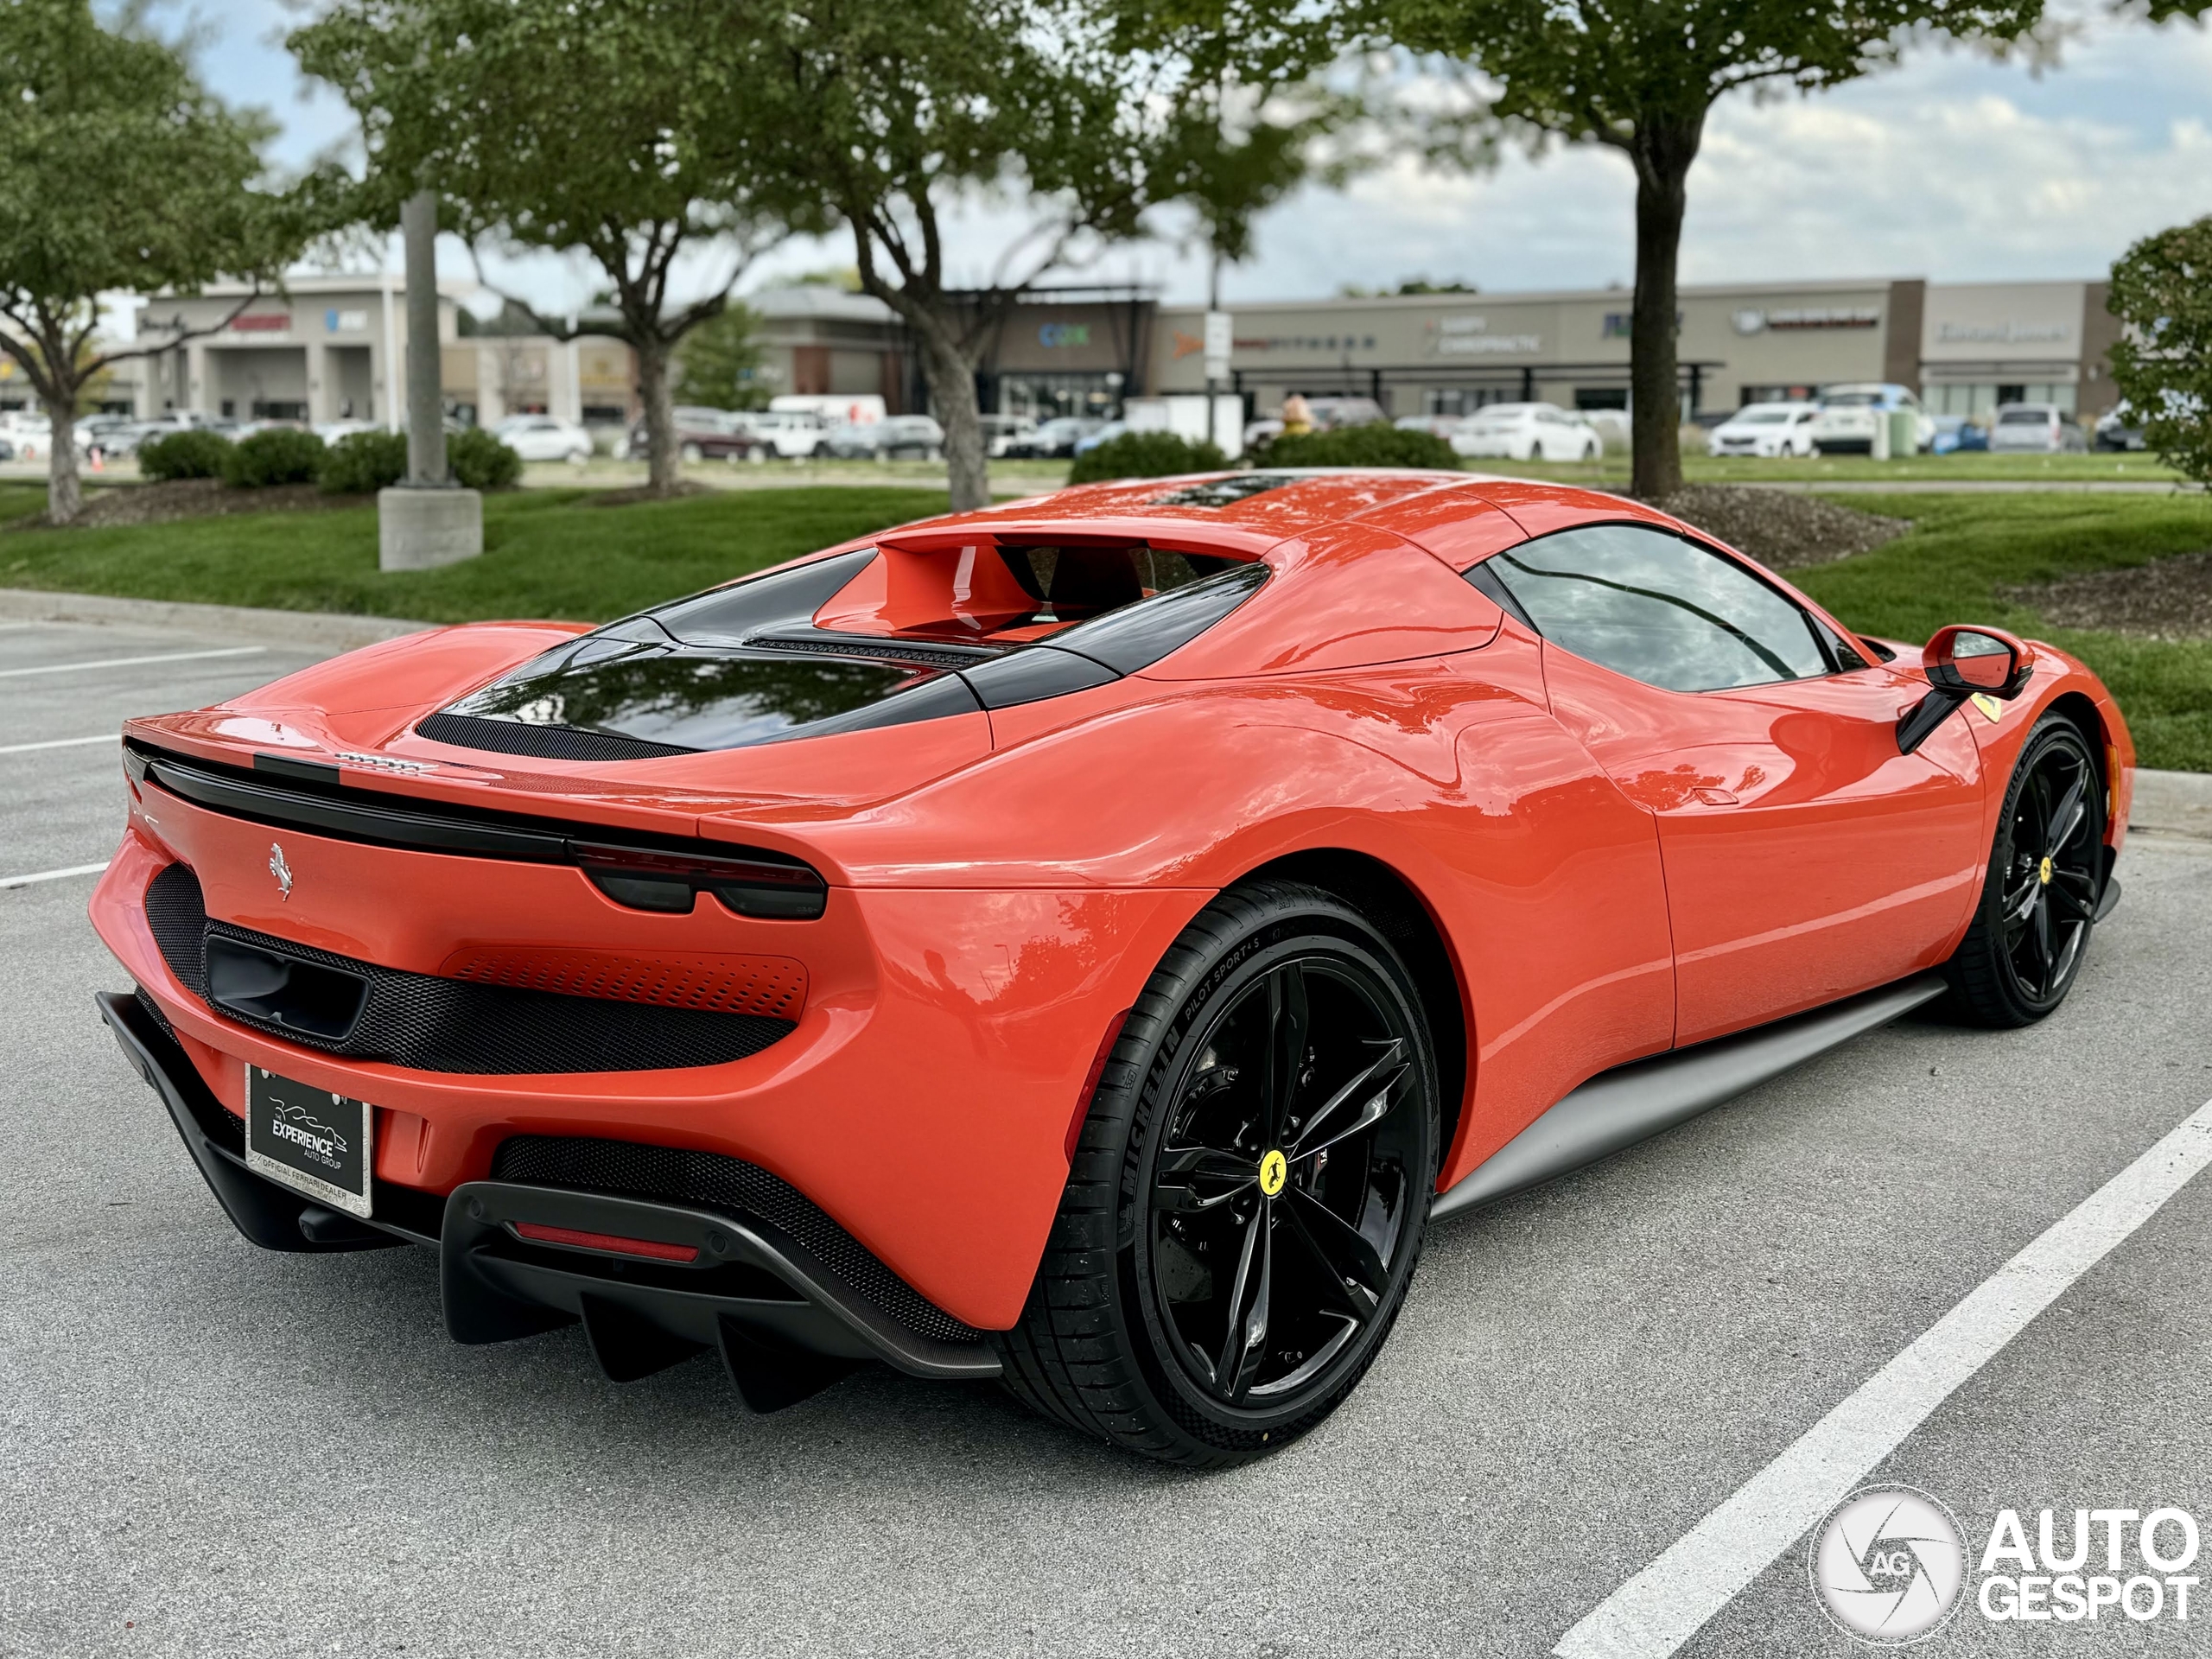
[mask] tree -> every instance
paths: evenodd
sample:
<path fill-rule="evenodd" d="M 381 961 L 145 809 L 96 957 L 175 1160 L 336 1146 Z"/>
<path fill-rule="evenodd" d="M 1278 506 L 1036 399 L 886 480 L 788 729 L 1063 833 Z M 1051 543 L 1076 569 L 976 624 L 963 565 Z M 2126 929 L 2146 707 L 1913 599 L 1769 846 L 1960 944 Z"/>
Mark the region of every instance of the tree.
<path fill-rule="evenodd" d="M 0 348 L 22 368 L 51 422 L 47 518 L 56 524 L 73 521 L 83 504 L 72 429 L 86 389 L 114 365 L 221 329 L 270 284 L 305 244 L 311 220 L 306 194 L 283 194 L 259 188 L 266 122 L 228 111 L 200 86 L 180 54 L 156 40 L 102 29 L 84 0 L 13 0 L 0 6 Z M 250 291 L 228 315 L 200 328 L 151 330 L 130 345 L 99 344 L 99 295 L 123 289 L 194 290 L 221 276 L 245 280 Z"/>
<path fill-rule="evenodd" d="M 2212 484 L 2212 216 L 2142 238 L 2113 265 L 2107 305 L 2126 327 L 2109 353 L 2115 384 L 2142 424 L 2146 444 L 2175 468 L 2202 483 Z"/>
<path fill-rule="evenodd" d="M 769 389 L 760 373 L 763 354 L 757 335 L 759 318 L 748 307 L 733 302 L 718 316 L 696 327 L 677 350 L 677 396 L 687 404 L 729 410 L 765 408 Z"/>
<path fill-rule="evenodd" d="M 1632 489 L 1643 498 L 1662 498 L 1680 488 L 1676 274 L 1688 178 L 1712 105 L 1744 86 L 1779 86 L 1810 92 L 1847 82 L 1895 60 L 1908 34 L 1922 31 L 2015 41 L 2041 21 L 2042 0 L 1683 0 L 1662 6 L 1634 0 L 1373 0 L 1376 35 L 1415 52 L 1440 54 L 1468 67 L 1495 90 L 1486 101 L 1489 116 L 1535 133 L 1610 146 L 1626 157 L 1636 174 L 1636 282 L 1631 307 Z"/>
<path fill-rule="evenodd" d="M 679 476 L 669 374 L 672 352 L 693 328 L 721 315 L 749 261 L 783 234 L 788 221 L 762 187 L 743 97 L 730 98 L 704 72 L 698 47 L 727 10 L 708 0 L 342 0 L 289 41 L 305 69 L 334 85 L 359 116 L 369 158 L 363 210 L 388 226 L 405 196 L 428 187 L 442 197 L 442 224 L 462 235 L 480 260 L 487 250 L 543 250 L 588 257 L 607 284 L 594 302 L 613 308 L 613 324 L 555 316 L 509 295 L 538 330 L 561 340 L 610 329 L 636 353 L 653 492 L 672 492 Z M 696 255 L 710 269 L 694 299 L 676 302 L 679 262 Z"/>
<path fill-rule="evenodd" d="M 1022 291 L 1086 245 L 1138 234 L 1159 129 L 1131 60 L 1115 54 L 1094 13 L 1046 0 L 812 0 L 802 8 L 753 0 L 726 14 L 718 80 L 753 105 L 762 126 L 779 136 L 770 173 L 802 188 L 853 233 L 861 289 L 893 308 L 909 330 L 944 437 L 952 506 L 967 510 L 988 504 L 988 471 L 975 378 L 981 355 Z M 1033 221 L 979 284 L 957 287 L 944 245 L 944 218 L 959 203 L 992 193 L 1027 201 Z"/>

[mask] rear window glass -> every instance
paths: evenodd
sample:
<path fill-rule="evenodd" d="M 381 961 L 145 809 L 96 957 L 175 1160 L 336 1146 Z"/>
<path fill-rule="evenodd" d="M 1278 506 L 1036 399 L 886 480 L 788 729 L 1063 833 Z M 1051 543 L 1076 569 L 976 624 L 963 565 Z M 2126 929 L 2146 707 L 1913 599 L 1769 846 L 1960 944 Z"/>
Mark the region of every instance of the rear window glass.
<path fill-rule="evenodd" d="M 1999 424 L 2009 426 L 2031 425 L 2047 425 L 2050 418 L 2047 411 L 2031 409 L 2020 409 L 2005 411 L 1999 416 Z"/>

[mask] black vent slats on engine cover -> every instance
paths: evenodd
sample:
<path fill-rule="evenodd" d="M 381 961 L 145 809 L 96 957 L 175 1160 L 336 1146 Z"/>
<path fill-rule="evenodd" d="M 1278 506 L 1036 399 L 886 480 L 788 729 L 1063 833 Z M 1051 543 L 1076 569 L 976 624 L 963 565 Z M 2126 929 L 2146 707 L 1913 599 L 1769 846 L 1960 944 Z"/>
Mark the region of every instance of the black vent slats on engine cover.
<path fill-rule="evenodd" d="M 969 1344 L 983 1340 L 982 1334 L 930 1303 L 798 1189 L 766 1170 L 735 1157 L 702 1151 L 586 1137 L 518 1135 L 501 1142 L 490 1171 L 494 1180 L 588 1191 L 666 1202 L 761 1219 L 783 1230 L 849 1284 L 915 1335 L 946 1343 Z"/>
<path fill-rule="evenodd" d="M 188 866 L 175 862 L 158 874 L 146 890 L 146 912 L 157 948 L 176 979 L 204 1001 L 207 996 L 206 942 L 210 934 L 364 979 L 369 990 L 359 1017 L 341 1039 L 328 1039 L 226 1006 L 219 1015 L 284 1040 L 351 1058 L 381 1060 L 417 1071 L 482 1075 L 652 1071 L 721 1065 L 760 1052 L 796 1028 L 793 1020 L 519 989 L 382 967 L 206 918 L 200 883 Z"/>

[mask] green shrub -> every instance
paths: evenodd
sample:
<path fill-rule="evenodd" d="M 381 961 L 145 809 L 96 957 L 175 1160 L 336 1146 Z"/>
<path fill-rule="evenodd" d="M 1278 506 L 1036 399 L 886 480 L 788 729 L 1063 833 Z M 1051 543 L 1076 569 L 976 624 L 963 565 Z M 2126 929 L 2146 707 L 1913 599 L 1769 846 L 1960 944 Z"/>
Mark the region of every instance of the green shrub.
<path fill-rule="evenodd" d="M 142 443 L 137 453 L 142 477 L 158 481 L 223 476 L 226 459 L 234 447 L 227 438 L 209 430 L 187 429 Z"/>
<path fill-rule="evenodd" d="M 326 454 L 325 443 L 312 432 L 288 428 L 271 428 L 253 434 L 233 445 L 224 461 L 222 476 L 228 486 L 236 488 L 256 488 L 315 481 L 322 469 Z"/>
<path fill-rule="evenodd" d="M 487 490 L 512 486 L 520 480 L 523 463 L 518 453 L 483 429 L 471 428 L 448 437 L 447 447 L 449 468 L 456 483 L 471 489 Z"/>
<path fill-rule="evenodd" d="M 1374 423 L 1318 432 L 1280 435 L 1254 452 L 1254 464 L 1264 467 L 1399 467 L 1458 470 L 1462 462 L 1447 441 L 1427 431 Z"/>
<path fill-rule="evenodd" d="M 1220 448 L 1207 441 L 1191 441 L 1166 431 L 1131 431 L 1120 435 L 1074 458 L 1068 481 L 1072 484 L 1132 477 L 1156 477 L 1224 469 L 1229 462 Z"/>
<path fill-rule="evenodd" d="M 334 494 L 369 494 L 399 483 L 407 471 L 407 440 L 404 434 L 378 430 L 348 433 L 328 448 L 321 480 L 322 490 Z"/>

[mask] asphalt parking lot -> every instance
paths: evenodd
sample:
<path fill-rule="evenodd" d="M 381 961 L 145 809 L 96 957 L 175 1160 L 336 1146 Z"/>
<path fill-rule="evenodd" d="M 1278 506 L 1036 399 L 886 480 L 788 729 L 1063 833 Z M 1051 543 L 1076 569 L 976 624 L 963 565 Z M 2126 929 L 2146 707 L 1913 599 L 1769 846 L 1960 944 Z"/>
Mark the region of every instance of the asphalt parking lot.
<path fill-rule="evenodd" d="M 2212 1096 L 2212 840 L 2139 836 L 2120 868 L 2127 891 L 2062 1013 L 2031 1031 L 1987 1034 L 1916 1017 L 1862 1039 L 1642 1148 L 1436 1231 L 1396 1335 L 1353 1402 L 1313 1436 L 1258 1467 L 1197 1478 L 1138 1463 L 1034 1419 L 999 1393 L 865 1372 L 780 1416 L 751 1419 L 705 1361 L 621 1388 L 602 1381 L 575 1330 L 487 1349 L 448 1344 L 427 1253 L 276 1256 L 247 1246 L 219 1216 L 162 1110 L 93 1014 L 92 994 L 124 982 L 85 922 L 86 874 L 0 890 L 0 1655 L 1542 1654 L 2010 1259 Z M 2212 1175 L 2192 1181 L 2078 1279 L 1866 1477 L 1924 1489 L 1955 1510 L 1975 1555 L 1998 1510 L 2212 1508 Z M 105 737 L 127 714 L 201 703 L 307 662 L 315 652 L 171 632 L 0 623 L 0 880 L 99 863 L 120 827 L 118 761 Z M 1678 1649 L 1687 1655 L 1859 1653 L 1815 1604 L 1800 1538 Z M 2201 1652 L 2196 1623 L 1988 1624 L 1969 1606 L 1921 1650 L 1938 1654 Z"/>

